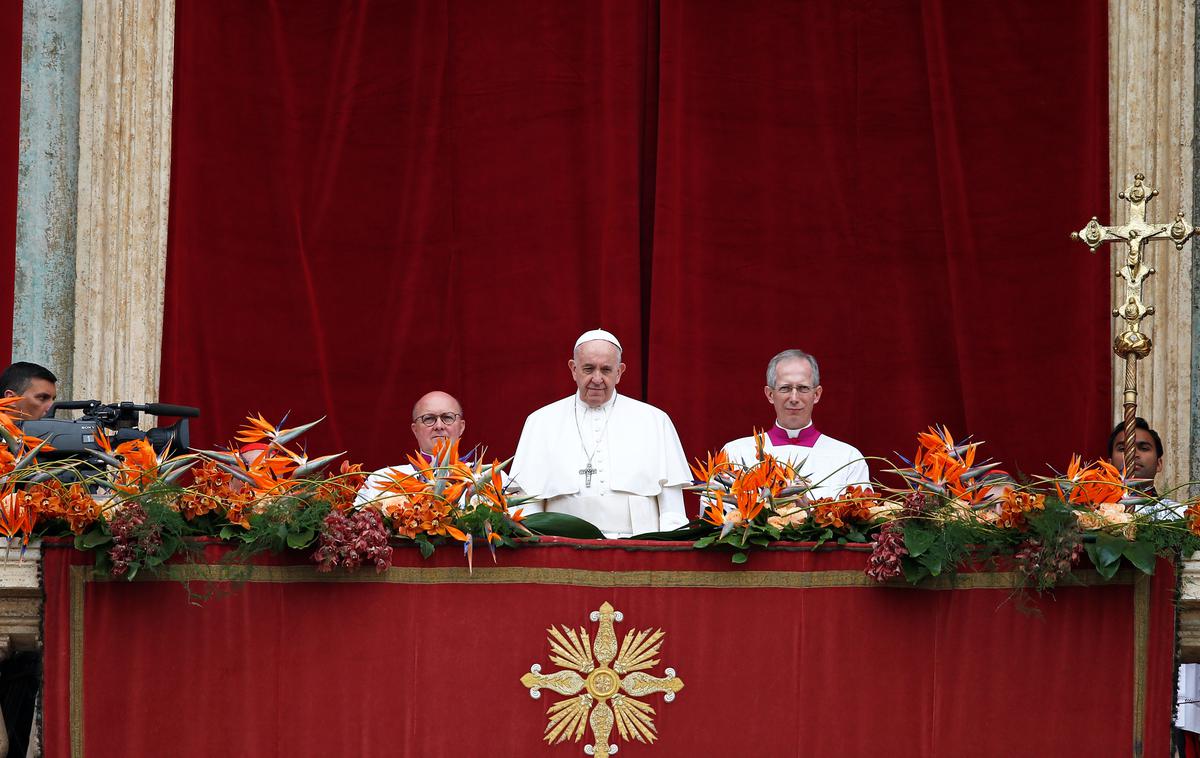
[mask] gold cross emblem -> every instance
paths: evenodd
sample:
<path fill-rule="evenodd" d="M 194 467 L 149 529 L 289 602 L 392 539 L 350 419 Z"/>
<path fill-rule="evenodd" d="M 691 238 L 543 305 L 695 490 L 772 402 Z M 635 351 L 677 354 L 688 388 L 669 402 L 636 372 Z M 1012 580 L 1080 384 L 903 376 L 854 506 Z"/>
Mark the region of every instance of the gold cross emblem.
<path fill-rule="evenodd" d="M 1124 264 L 1115 275 L 1125 281 L 1125 295 L 1122 304 L 1111 313 L 1125 322 L 1124 328 L 1114 339 L 1114 353 L 1125 362 L 1125 375 L 1123 396 L 1125 453 L 1125 472 L 1133 471 L 1136 446 L 1131 443 L 1135 432 L 1137 397 L 1137 361 L 1149 355 L 1152 349 L 1152 340 L 1141 330 L 1140 323 L 1145 317 L 1154 314 L 1154 306 L 1145 306 L 1142 300 L 1142 286 L 1145 279 L 1156 272 L 1145 263 L 1144 248 L 1148 242 L 1165 239 L 1173 243 L 1178 251 L 1200 228 L 1191 226 L 1181 210 L 1172 223 L 1154 223 L 1146 221 L 1147 204 L 1158 194 L 1158 190 L 1145 186 L 1145 175 L 1136 173 L 1132 184 L 1117 196 L 1129 203 L 1129 221 L 1123 225 L 1104 226 L 1094 217 L 1081 230 L 1071 233 L 1071 239 L 1083 241 L 1093 253 L 1101 245 L 1108 242 L 1125 242 L 1127 247 Z"/>
<path fill-rule="evenodd" d="M 540 698 L 543 687 L 569 697 L 550 706 L 544 740 L 551 745 L 571 739 L 580 742 L 586 725 L 591 727 L 593 743 L 583 747 L 587 755 L 608 756 L 618 751 L 609 739 L 615 723 L 622 740 L 651 743 L 658 737 L 653 721 L 654 707 L 636 698 L 659 692 L 664 693 L 664 701 L 671 702 L 684 685 L 672 668 L 665 668 L 665 677 L 657 677 L 644 672 L 655 667 L 664 634 L 661 629 L 627 632 L 618 649 L 613 623 L 623 621 L 623 614 L 606 602 L 590 614 L 590 621 L 599 622 L 593 645 L 586 630 L 552 626 L 547 630 L 552 662 L 563 669 L 544 675 L 539 663 L 520 679 L 534 700 Z"/>

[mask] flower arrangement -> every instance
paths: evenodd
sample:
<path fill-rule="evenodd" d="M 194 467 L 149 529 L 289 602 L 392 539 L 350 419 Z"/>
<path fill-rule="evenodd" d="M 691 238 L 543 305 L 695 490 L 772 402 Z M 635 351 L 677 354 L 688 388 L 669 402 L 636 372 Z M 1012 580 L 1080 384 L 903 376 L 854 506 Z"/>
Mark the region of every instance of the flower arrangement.
<path fill-rule="evenodd" d="M 462 543 L 469 568 L 473 566 L 473 548 L 477 536 L 483 539 L 495 562 L 497 545 L 512 546 L 515 538 L 533 536 L 529 529 L 522 525 L 523 515 L 519 505 L 527 499 L 512 497 L 502 471 L 510 463 L 470 464 L 459 457 L 459 441 L 439 442 L 428 460 L 422 455 L 409 456 L 410 471 L 394 468 L 384 475 L 379 498 L 367 502 L 367 507 L 377 508 L 383 517 L 390 521 L 398 535 L 415 541 L 425 556 L 431 554 L 434 548 L 431 538 L 446 536 Z"/>
<path fill-rule="evenodd" d="M 234 558 L 288 549 L 309 551 L 318 571 L 389 568 L 396 542 L 410 541 L 427 557 L 440 544 L 459 544 L 472 571 L 475 547 L 482 542 L 496 562 L 496 548 L 538 537 L 537 517 L 525 518 L 504 471 L 509 463 L 461 456 L 457 442 L 442 443 L 431 456 L 411 455 L 406 465 L 372 476 L 348 461 L 333 465 L 344 453 L 312 457 L 296 441 L 319 421 L 288 428 L 251 415 L 227 450 L 196 450 L 174 455 L 156 452 L 144 439 L 112 444 L 105 434 L 97 436 L 99 468 L 38 462 L 38 454 L 53 450 L 45 441 L 23 435 L 9 414 L 14 399 L 0 399 L 0 533 L 10 549 L 42 536 L 73 535 L 77 549 L 94 552 L 98 571 L 129 579 L 191 549 L 195 537 L 218 537 L 238 545 Z M 818 489 L 794 465 L 767 452 L 761 435 L 757 435 L 756 458 L 747 464 L 731 462 L 722 451 L 692 465 L 703 513 L 686 534 L 697 548 L 730 549 L 733 563 L 747 562 L 750 552 L 780 541 L 858 546 L 870 552 L 865 573 L 877 581 L 919 582 L 985 563 L 1004 565 L 1036 589 L 1049 589 L 1083 565 L 1084 555 L 1103 577 L 1112 577 L 1124 562 L 1151 573 L 1157 555 L 1200 548 L 1200 498 L 1183 505 L 1140 493 L 1111 464 L 1072 458 L 1064 474 L 1019 483 L 993 462 L 977 460 L 981 443 L 957 440 L 942 426 L 919 434 L 914 457 L 889 470 L 900 486 L 850 486 L 836 497 L 817 497 Z"/>
<path fill-rule="evenodd" d="M 735 466 L 721 453 L 692 466 L 705 507 L 703 521 L 714 530 L 694 543 L 697 548 L 732 547 L 734 563 L 746 562 L 748 549 L 778 540 L 861 543 L 870 548 L 866 574 L 881 583 L 902 578 L 912 583 L 952 573 L 962 566 L 1001 563 L 1014 569 L 1027 585 L 1043 591 L 1055 585 L 1080 565 L 1085 554 L 1099 574 L 1110 579 L 1125 561 L 1144 572 L 1152 573 L 1156 555 L 1200 548 L 1200 499 L 1184 507 L 1138 492 L 1112 464 L 1100 460 L 1085 466 L 1078 456 L 1072 458 L 1065 474 L 1021 483 L 1000 469 L 998 463 L 977 460 L 980 443 L 956 441 L 945 426 L 918 434 L 916 454 L 904 466 L 890 469 L 903 486 L 874 489 L 850 486 L 837 498 L 812 498 L 812 485 L 788 465 L 766 453 L 760 436 L 754 462 Z"/>
<path fill-rule="evenodd" d="M 413 540 L 427 557 L 439 541 L 462 542 L 469 567 L 473 565 L 472 548 L 477 538 L 484 540 L 495 558 L 495 547 L 533 534 L 522 523 L 519 499 L 512 497 L 503 479 L 504 463 L 470 465 L 459 457 L 457 442 L 437 449 L 431 462 L 415 456 L 411 475 L 396 470 L 387 480 L 380 497 L 366 500 L 358 495 L 369 477 L 359 465 L 345 461 L 331 473 L 332 464 L 345 453 L 310 458 L 295 441 L 320 421 L 285 428 L 253 415 L 237 433 L 228 450 L 197 450 L 175 455 L 157 452 L 145 439 L 112 444 L 106 435 L 96 435 L 98 450 L 92 452 L 102 469 L 90 473 L 78 463 L 38 463 L 37 453 L 53 449 L 43 441 L 22 435 L 9 414 L 10 400 L 0 402 L 0 534 L 9 544 L 25 545 L 31 537 L 73 535 L 76 548 L 94 552 L 98 571 L 132 579 L 142 569 L 154 567 L 189 549 L 192 537 L 217 537 L 239 544 L 236 557 L 244 559 L 262 551 L 310 550 L 319 571 L 353 571 L 367 564 L 382 572 L 391 564 L 393 540 Z"/>
<path fill-rule="evenodd" d="M 747 550 L 755 546 L 764 547 L 775 541 L 811 541 L 819 545 L 831 540 L 841 544 L 866 541 L 866 533 L 873 526 L 882 523 L 891 508 L 867 488 L 851 487 L 839 497 L 814 497 L 814 486 L 792 466 L 764 451 L 763 435 L 756 433 L 756 460 L 749 465 L 733 464 L 723 451 L 691 466 L 698 483 L 689 489 L 700 492 L 703 506 L 702 522 L 721 528 L 695 542 L 697 548 L 721 545 L 733 548 L 733 563 L 743 563 L 748 559 Z"/>
<path fill-rule="evenodd" d="M 1200 548 L 1200 500 L 1172 511 L 1170 501 L 1149 497 L 1123 480 L 1119 470 L 1102 461 L 1086 465 L 1075 455 L 1065 474 L 1019 483 L 992 462 L 977 461 L 979 443 L 956 441 L 945 426 L 918 434 L 916 455 L 902 467 L 888 470 L 902 481 L 902 487 L 873 489 L 850 487 L 836 499 L 811 499 L 809 483 L 757 446 L 757 462 L 739 468 L 720 455 L 695 464 L 694 471 L 707 504 L 704 521 L 722 529 L 695 542 L 696 547 L 733 546 L 733 563 L 746 561 L 745 548 L 777 540 L 860 542 L 871 548 L 865 573 L 879 582 L 903 578 L 915 584 L 925 579 L 954 573 L 960 566 L 1002 563 L 1013 568 L 1027 585 L 1040 590 L 1050 589 L 1079 566 L 1085 554 L 1102 577 L 1111 578 L 1125 561 L 1146 573 L 1152 572 L 1156 555 Z M 753 498 L 736 498 L 751 488 Z"/>

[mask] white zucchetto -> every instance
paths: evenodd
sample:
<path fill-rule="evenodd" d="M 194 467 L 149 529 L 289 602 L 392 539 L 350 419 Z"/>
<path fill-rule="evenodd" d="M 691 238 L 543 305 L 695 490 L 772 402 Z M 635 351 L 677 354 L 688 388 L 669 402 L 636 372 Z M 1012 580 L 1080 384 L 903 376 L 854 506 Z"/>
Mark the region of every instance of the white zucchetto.
<path fill-rule="evenodd" d="M 577 349 L 584 343 L 595 340 L 601 340 L 606 341 L 616 346 L 619 350 L 623 351 L 621 344 L 617 338 L 611 333 L 602 329 L 595 329 L 584 332 L 575 343 L 574 348 Z"/>

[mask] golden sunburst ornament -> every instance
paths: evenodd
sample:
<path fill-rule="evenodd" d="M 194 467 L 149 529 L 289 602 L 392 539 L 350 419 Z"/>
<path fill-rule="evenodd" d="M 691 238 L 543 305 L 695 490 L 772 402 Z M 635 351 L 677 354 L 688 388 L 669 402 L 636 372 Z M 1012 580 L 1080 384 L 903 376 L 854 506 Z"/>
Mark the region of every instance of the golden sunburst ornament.
<path fill-rule="evenodd" d="M 671 702 L 684 685 L 672 668 L 665 668 L 665 678 L 643 673 L 659 664 L 657 657 L 664 634 L 661 629 L 627 632 L 618 649 L 613 623 L 623 621 L 623 614 L 606 602 L 590 614 L 590 621 L 599 622 L 594 643 L 590 645 L 588 632 L 581 627 L 577 631 L 565 626 L 547 629 L 552 662 L 564 669 L 543 675 L 540 664 L 535 664 L 520 680 L 534 699 L 540 698 L 542 687 L 569 697 L 550 706 L 544 740 L 551 745 L 571 739 L 580 742 L 586 725 L 591 727 L 593 743 L 583 748 L 588 755 L 610 756 L 619 749 L 609 741 L 614 722 L 622 739 L 651 743 L 657 738 L 653 707 L 635 698 L 662 691 L 665 702 Z"/>

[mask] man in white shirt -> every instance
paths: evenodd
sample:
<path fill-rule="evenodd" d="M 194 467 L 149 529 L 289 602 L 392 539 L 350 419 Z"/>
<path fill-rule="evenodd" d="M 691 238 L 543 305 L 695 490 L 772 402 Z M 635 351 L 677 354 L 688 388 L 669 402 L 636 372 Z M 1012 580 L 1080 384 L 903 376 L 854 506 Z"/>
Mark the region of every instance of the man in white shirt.
<path fill-rule="evenodd" d="M 850 485 L 868 486 L 870 481 L 868 466 L 860 452 L 852 446 L 822 434 L 812 423 L 813 410 L 823 396 L 817 359 L 803 351 L 791 348 L 774 356 L 768 364 L 764 394 L 775 409 L 775 423 L 764 433 L 764 451 L 798 468 L 798 472 L 813 486 L 812 497 L 835 497 Z M 753 465 L 756 460 L 755 438 L 751 436 L 731 441 L 723 448 L 731 462 Z"/>
<path fill-rule="evenodd" d="M 432 391 L 422 396 L 413 407 L 411 429 L 421 454 L 427 461 L 431 461 L 434 445 L 440 440 L 457 441 L 465 430 L 465 420 L 461 405 L 453 396 L 441 391 Z M 356 503 L 361 504 L 379 497 L 389 480 L 387 476 L 392 471 L 412 476 L 416 472 L 410 464 L 404 464 L 380 469 L 371 474 L 357 495 Z"/>
<path fill-rule="evenodd" d="M 528 416 L 517 448 L 511 473 L 525 493 L 539 499 L 526 504 L 526 512 L 544 510 L 570 514 L 588 521 L 610 538 L 674 529 L 687 523 L 681 487 L 693 481 L 673 423 L 662 410 L 615 392 L 625 369 L 620 342 L 608 331 L 592 330 L 579 337 L 568 365 L 578 392 L 538 410 Z"/>

